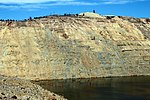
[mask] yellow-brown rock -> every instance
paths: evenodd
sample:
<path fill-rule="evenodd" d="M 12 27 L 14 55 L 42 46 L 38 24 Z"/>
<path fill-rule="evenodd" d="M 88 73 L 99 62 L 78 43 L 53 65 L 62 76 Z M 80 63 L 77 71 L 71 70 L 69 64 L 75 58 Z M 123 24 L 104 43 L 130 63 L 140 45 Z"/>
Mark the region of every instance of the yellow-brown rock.
<path fill-rule="evenodd" d="M 145 22 L 146 19 L 139 19 L 127 17 L 116 17 L 112 18 L 102 17 L 89 17 L 75 16 L 69 17 L 61 16 L 48 16 L 47 18 L 33 19 L 34 20 L 11 22 L 0 22 L 1 29 L 0 30 L 0 71 L 1 75 L 14 76 L 20 77 L 20 78 L 36 80 L 41 79 L 55 79 L 78 78 L 100 77 L 115 76 L 119 76 L 142 75 L 150 75 L 150 22 Z"/>

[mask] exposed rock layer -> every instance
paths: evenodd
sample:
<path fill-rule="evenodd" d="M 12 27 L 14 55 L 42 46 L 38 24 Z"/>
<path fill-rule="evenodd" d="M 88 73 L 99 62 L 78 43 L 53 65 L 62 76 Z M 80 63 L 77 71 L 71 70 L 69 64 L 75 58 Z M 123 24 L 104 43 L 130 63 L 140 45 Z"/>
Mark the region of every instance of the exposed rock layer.
<path fill-rule="evenodd" d="M 96 18 L 84 17 L 70 17 L 50 16 L 46 18 L 36 19 L 31 21 L 17 22 L 8 23 L 4 22 L 0 22 L 1 27 L 0 40 L 0 72 L 2 75 L 13 76 L 17 76 L 21 78 L 37 80 L 40 79 L 55 79 L 78 78 L 100 77 L 115 76 L 119 76 L 142 75 L 149 75 L 150 73 L 150 22 L 147 22 L 146 19 L 138 19 L 126 17 L 113 17 L 115 18 L 107 17 Z"/>

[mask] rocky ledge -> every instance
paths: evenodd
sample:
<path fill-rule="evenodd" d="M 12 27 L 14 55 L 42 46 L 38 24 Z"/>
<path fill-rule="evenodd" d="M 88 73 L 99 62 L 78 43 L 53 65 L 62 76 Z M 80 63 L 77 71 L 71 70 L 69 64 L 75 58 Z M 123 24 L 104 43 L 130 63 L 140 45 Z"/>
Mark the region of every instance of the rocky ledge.
<path fill-rule="evenodd" d="M 43 88 L 30 82 L 30 81 L 19 79 L 15 77 L 9 77 L 1 76 L 0 74 L 0 99 L 5 100 L 14 100 L 12 99 L 21 100 L 67 100 L 62 97 L 57 95 L 56 94 L 43 89 Z"/>

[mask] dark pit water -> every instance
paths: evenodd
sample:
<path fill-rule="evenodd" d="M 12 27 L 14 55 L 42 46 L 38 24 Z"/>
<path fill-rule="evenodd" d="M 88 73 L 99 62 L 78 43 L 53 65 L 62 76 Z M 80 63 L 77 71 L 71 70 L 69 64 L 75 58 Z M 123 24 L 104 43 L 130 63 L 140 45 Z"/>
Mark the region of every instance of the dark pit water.
<path fill-rule="evenodd" d="M 52 80 L 40 81 L 32 82 L 39 85 L 45 89 L 56 93 L 60 95 L 62 95 L 69 100 L 150 100 L 150 77 L 148 76 L 144 76 L 140 77 L 123 77 L 109 78 L 105 78 L 87 79 L 79 79 L 61 80 Z"/>

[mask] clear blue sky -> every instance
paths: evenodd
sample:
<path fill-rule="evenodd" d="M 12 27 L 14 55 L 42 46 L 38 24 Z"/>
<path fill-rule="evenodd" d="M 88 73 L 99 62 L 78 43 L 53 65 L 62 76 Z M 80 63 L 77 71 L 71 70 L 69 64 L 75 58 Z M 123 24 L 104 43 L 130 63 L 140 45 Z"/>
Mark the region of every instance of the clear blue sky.
<path fill-rule="evenodd" d="M 0 0 L 0 19 L 19 19 L 17 20 L 28 18 L 31 16 L 32 17 L 48 15 L 53 14 L 75 13 L 85 12 L 89 12 L 95 10 L 96 10 L 97 13 L 104 15 L 119 15 L 123 16 L 142 17 L 149 17 L 150 19 L 150 0 Z"/>

